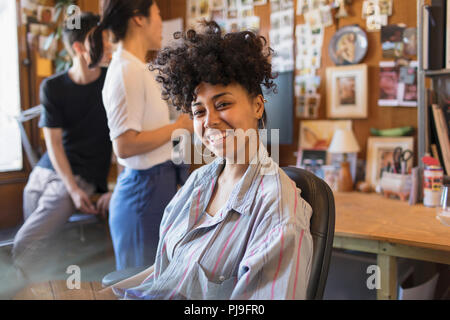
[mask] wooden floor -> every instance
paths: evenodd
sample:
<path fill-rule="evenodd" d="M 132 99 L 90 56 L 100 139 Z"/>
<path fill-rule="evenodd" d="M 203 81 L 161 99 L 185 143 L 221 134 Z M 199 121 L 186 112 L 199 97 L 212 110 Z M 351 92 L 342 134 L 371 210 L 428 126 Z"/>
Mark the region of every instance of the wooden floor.
<path fill-rule="evenodd" d="M 80 289 L 69 289 L 66 281 L 62 280 L 57 281 L 50 281 L 38 284 L 28 286 L 14 297 L 13 300 L 104 300 L 98 292 L 103 288 L 99 282 L 91 282 L 81 283 Z"/>
<path fill-rule="evenodd" d="M 16 271 L 12 264 L 11 251 L 11 246 L 5 246 L 0 248 L 0 300 L 8 300 L 22 297 L 28 299 L 35 299 L 38 295 L 41 300 L 54 299 L 52 295 L 52 289 L 59 289 L 71 275 L 67 273 L 68 266 L 76 265 L 80 267 L 82 288 L 84 289 L 85 283 L 95 286 L 100 283 L 105 275 L 115 270 L 115 261 L 113 249 L 110 237 L 105 224 L 93 224 L 84 227 L 83 237 L 81 237 L 80 228 L 76 227 L 65 230 L 57 237 L 52 245 L 43 256 L 41 263 L 42 267 L 40 272 L 36 274 L 27 282 L 18 276 Z M 63 299 L 66 294 L 75 294 L 75 299 L 77 299 L 79 293 L 71 292 L 65 292 L 60 290 L 56 299 Z M 24 287 L 30 289 L 30 285 L 34 285 L 31 291 L 24 291 Z M 86 299 L 90 296 L 85 296 Z"/>

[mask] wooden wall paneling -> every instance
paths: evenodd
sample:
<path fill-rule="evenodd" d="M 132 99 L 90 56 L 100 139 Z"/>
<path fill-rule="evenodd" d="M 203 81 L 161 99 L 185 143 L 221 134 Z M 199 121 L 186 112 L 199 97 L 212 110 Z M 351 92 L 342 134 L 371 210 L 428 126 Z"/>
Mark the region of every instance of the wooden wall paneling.
<path fill-rule="evenodd" d="M 370 135 L 370 127 L 381 129 L 405 126 L 413 126 L 417 128 L 417 108 L 405 107 L 378 107 L 379 81 L 379 62 L 383 60 L 380 37 L 380 32 L 367 32 L 369 44 L 369 49 L 366 57 L 361 63 L 367 64 L 369 69 L 368 82 L 369 92 L 368 111 L 369 117 L 365 119 L 352 120 L 354 131 L 361 148 L 358 158 L 366 159 L 367 147 L 367 140 Z M 362 0 L 353 0 L 352 5 L 347 7 L 351 16 L 339 20 L 338 24 L 325 28 L 324 43 L 322 51 L 322 64 L 317 73 L 322 79 L 319 91 L 322 97 L 319 115 L 319 119 L 326 119 L 326 67 L 335 66 L 328 54 L 328 45 L 335 32 L 341 27 L 348 25 L 357 24 L 366 30 L 366 21 L 362 19 Z M 410 27 L 417 27 L 417 13 L 414 1 L 394 0 L 393 14 L 389 18 L 389 24 L 403 23 Z M 299 125 L 300 121 L 293 114 L 294 130 L 294 144 L 280 146 L 280 164 L 283 166 L 297 163 L 294 154 L 297 150 Z M 267 38 L 270 30 L 270 6 L 269 1 L 265 6 L 255 6 L 255 14 L 261 18 L 261 34 Z M 170 0 L 169 18 L 175 18 L 173 10 L 178 10 L 180 0 Z M 296 16 L 296 24 L 304 23 L 303 16 Z M 185 7 L 183 14 L 186 18 Z M 295 9 L 297 1 L 294 2 Z"/>
<path fill-rule="evenodd" d="M 25 186 L 25 182 L 20 183 L 0 184 L 0 230 L 5 229 L 12 228 L 19 225 L 23 222 L 23 213 L 22 207 L 23 197 L 22 193 Z"/>
<path fill-rule="evenodd" d="M 101 13 L 99 11 L 100 0 L 78 0 L 77 3 L 81 10 L 83 11 L 87 11 L 92 12 L 97 14 Z"/>

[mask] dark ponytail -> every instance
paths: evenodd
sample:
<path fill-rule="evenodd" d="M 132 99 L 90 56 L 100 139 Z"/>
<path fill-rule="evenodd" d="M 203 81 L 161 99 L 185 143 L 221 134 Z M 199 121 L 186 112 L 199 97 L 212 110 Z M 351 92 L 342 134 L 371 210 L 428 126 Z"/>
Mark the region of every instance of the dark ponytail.
<path fill-rule="evenodd" d="M 154 0 L 105 0 L 105 5 L 104 3 L 102 18 L 95 30 L 89 35 L 90 52 L 91 62 L 89 67 L 92 68 L 98 65 L 102 58 L 104 49 L 103 44 L 103 30 L 110 30 L 114 37 L 113 41 L 117 42 L 125 38 L 127 32 L 129 19 L 135 16 L 142 16 L 149 17 L 149 9 L 153 4 Z"/>

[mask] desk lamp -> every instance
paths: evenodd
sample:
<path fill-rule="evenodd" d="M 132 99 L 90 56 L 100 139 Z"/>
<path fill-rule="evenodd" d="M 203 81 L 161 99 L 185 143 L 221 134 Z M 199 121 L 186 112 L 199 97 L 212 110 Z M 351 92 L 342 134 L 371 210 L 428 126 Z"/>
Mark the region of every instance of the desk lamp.
<path fill-rule="evenodd" d="M 332 141 L 328 149 L 328 152 L 333 153 L 343 154 L 344 155 L 339 174 L 337 186 L 337 191 L 342 192 L 349 192 L 353 191 L 353 181 L 352 176 L 350 170 L 350 165 L 347 159 L 348 158 L 347 153 L 356 153 L 360 151 L 360 148 L 352 130 L 337 129 L 334 135 Z"/>

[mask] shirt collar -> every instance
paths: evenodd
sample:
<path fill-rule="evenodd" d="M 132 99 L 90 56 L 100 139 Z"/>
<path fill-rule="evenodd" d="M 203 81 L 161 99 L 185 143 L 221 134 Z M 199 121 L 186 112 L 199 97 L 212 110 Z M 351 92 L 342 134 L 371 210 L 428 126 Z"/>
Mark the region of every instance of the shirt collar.
<path fill-rule="evenodd" d="M 262 143 L 260 144 L 259 151 L 255 154 L 242 178 L 234 188 L 226 205 L 226 211 L 232 209 L 244 215 L 250 215 L 250 209 L 254 201 L 260 182 L 258 178 L 264 175 L 272 175 L 277 173 L 278 166 L 269 156 L 267 150 Z M 216 183 L 218 177 L 222 171 L 225 165 L 225 158 L 218 158 L 211 163 L 204 173 L 202 179 L 199 179 L 199 184 L 205 189 L 210 185 L 206 182 L 214 179 L 214 183 Z M 210 200 L 212 195 L 212 187 L 210 192 L 206 192 L 207 195 L 204 199 L 206 203 L 204 203 L 205 207 Z"/>
<path fill-rule="evenodd" d="M 119 44 L 116 51 L 115 52 L 116 55 L 124 58 L 132 62 L 137 64 L 142 67 L 146 69 L 148 69 L 148 65 L 142 61 L 133 54 L 125 49 L 122 44 Z"/>

